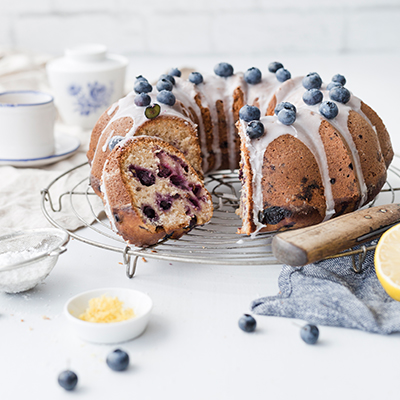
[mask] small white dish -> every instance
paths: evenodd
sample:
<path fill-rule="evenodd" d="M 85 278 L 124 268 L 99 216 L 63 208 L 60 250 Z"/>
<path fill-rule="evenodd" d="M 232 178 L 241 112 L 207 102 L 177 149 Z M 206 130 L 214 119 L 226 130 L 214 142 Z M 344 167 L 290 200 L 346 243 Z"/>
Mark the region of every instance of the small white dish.
<path fill-rule="evenodd" d="M 53 154 L 46 157 L 27 159 L 0 159 L 0 166 L 4 165 L 8 165 L 18 167 L 34 167 L 48 165 L 62 160 L 67 158 L 71 156 L 78 150 L 80 146 L 80 142 L 78 138 L 74 136 L 64 133 L 55 133 L 55 150 Z"/>
<path fill-rule="evenodd" d="M 69 242 L 69 235 L 63 230 L 52 228 L 47 228 L 43 229 L 36 229 L 25 231 L 20 231 L 0 237 L 0 290 L 9 293 L 17 293 L 26 291 L 33 288 L 44 280 L 52 270 L 58 259 L 59 255 L 66 251 L 65 245 Z"/>
<path fill-rule="evenodd" d="M 151 298 L 143 292 L 124 288 L 104 288 L 84 292 L 68 300 L 64 308 L 64 313 L 71 327 L 80 338 L 91 343 L 106 344 L 124 342 L 135 338 L 142 334 L 148 325 L 153 304 Z M 89 299 L 101 297 L 103 295 L 113 297 L 117 297 L 124 305 L 124 307 L 133 309 L 135 316 L 132 318 L 124 321 L 107 323 L 99 323 L 83 321 L 79 317 L 89 306 Z"/>

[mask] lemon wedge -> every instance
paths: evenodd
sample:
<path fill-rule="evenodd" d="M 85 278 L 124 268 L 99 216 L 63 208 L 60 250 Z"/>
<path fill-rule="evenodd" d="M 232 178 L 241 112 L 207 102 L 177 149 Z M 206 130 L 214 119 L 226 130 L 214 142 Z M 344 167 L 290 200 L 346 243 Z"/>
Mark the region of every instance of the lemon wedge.
<path fill-rule="evenodd" d="M 400 301 L 400 224 L 397 224 L 385 232 L 380 239 L 376 248 L 374 257 L 375 269 L 378 278 L 384 289 L 385 289 L 389 296 L 398 301 Z"/>

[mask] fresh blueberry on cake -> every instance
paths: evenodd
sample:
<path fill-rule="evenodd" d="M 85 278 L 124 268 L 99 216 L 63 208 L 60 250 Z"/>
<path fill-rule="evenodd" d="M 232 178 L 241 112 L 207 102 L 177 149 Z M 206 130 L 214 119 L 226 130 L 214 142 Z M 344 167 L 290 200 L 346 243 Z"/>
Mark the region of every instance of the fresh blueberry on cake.
<path fill-rule="evenodd" d="M 333 81 L 329 83 L 326 88 L 328 91 L 335 87 L 344 86 L 339 82 L 335 82 Z"/>
<path fill-rule="evenodd" d="M 303 79 L 302 83 L 305 89 L 320 89 L 322 84 L 322 80 L 320 76 L 316 72 L 312 72 L 312 73 L 307 74 Z"/>
<path fill-rule="evenodd" d="M 251 84 L 253 85 L 258 83 L 261 82 L 262 77 L 262 73 L 261 72 L 258 68 L 252 67 L 245 72 L 244 77 L 245 81 L 249 84 Z"/>
<path fill-rule="evenodd" d="M 232 76 L 234 71 L 232 65 L 229 64 L 225 62 L 221 62 L 214 67 L 214 70 L 215 74 L 221 77 L 227 77 Z"/>
<path fill-rule="evenodd" d="M 303 99 L 304 103 L 311 106 L 319 103 L 322 102 L 323 98 L 323 94 L 322 93 L 319 89 L 313 88 L 308 90 L 303 94 Z"/>
<path fill-rule="evenodd" d="M 271 62 L 268 67 L 269 72 L 274 73 L 276 73 L 278 69 L 284 68 L 283 64 L 275 61 L 276 62 Z"/>
<path fill-rule="evenodd" d="M 326 118 L 328 119 L 332 119 L 336 117 L 338 115 L 338 111 L 339 111 L 337 106 L 334 102 L 330 101 L 326 101 L 322 102 L 319 108 L 320 113 Z"/>
<path fill-rule="evenodd" d="M 173 76 L 169 74 L 162 74 L 161 76 L 160 74 L 159 80 L 165 79 L 171 82 L 173 86 L 176 82 L 174 76 Z"/>
<path fill-rule="evenodd" d="M 278 115 L 281 110 L 284 109 L 291 110 L 295 112 L 297 111 L 295 106 L 292 103 L 288 102 L 281 102 L 275 107 L 274 112 L 275 115 Z"/>
<path fill-rule="evenodd" d="M 168 91 L 172 91 L 173 87 L 173 84 L 168 79 L 164 78 L 162 79 L 161 79 L 157 82 L 156 87 L 158 91 L 166 90 Z"/>
<path fill-rule="evenodd" d="M 285 81 L 290 79 L 291 78 L 291 74 L 287 69 L 281 68 L 276 71 L 276 77 L 279 82 L 285 82 Z"/>
<path fill-rule="evenodd" d="M 257 139 L 264 135 L 264 125 L 259 121 L 250 121 L 246 129 L 246 133 L 249 138 L 252 139 Z"/>
<path fill-rule="evenodd" d="M 139 94 L 142 93 L 148 93 L 152 91 L 152 87 L 150 83 L 146 80 L 142 79 L 137 79 L 134 85 L 134 91 Z"/>
<path fill-rule="evenodd" d="M 351 95 L 349 90 L 344 87 L 340 86 L 331 89 L 329 92 L 330 99 L 341 103 L 346 104 L 350 99 Z"/>
<path fill-rule="evenodd" d="M 177 68 L 171 68 L 170 72 L 169 70 L 169 75 L 179 77 L 181 77 L 181 71 Z"/>
<path fill-rule="evenodd" d="M 157 117 L 160 113 L 161 109 L 160 105 L 155 103 L 151 106 L 146 107 L 145 112 L 145 114 L 146 118 L 151 119 L 153 119 Z"/>
<path fill-rule="evenodd" d="M 174 95 L 171 91 L 165 90 L 161 90 L 157 96 L 157 99 L 160 103 L 172 106 L 175 104 L 176 99 Z"/>
<path fill-rule="evenodd" d="M 111 152 L 113 150 L 116 145 L 124 139 L 124 137 L 122 136 L 113 136 L 110 140 L 108 146 Z"/>
<path fill-rule="evenodd" d="M 143 92 L 144 93 L 141 93 L 136 96 L 135 95 L 134 103 L 139 107 L 143 107 L 147 106 L 151 103 L 151 99 L 149 95 L 148 94 Z"/>
<path fill-rule="evenodd" d="M 240 109 L 239 114 L 239 118 L 247 122 L 248 122 L 255 120 L 259 120 L 261 115 L 259 108 L 249 105 L 245 105 Z"/>
<path fill-rule="evenodd" d="M 340 83 L 343 86 L 345 86 L 346 82 L 346 78 L 344 76 L 340 74 L 337 74 L 332 77 L 332 82 L 336 82 Z"/>
<path fill-rule="evenodd" d="M 189 81 L 196 85 L 197 85 L 203 82 L 203 77 L 201 73 L 197 72 L 191 72 L 188 79 L 189 79 Z"/>
<path fill-rule="evenodd" d="M 283 108 L 283 109 L 279 111 L 278 115 L 278 119 L 282 124 L 286 125 L 290 125 L 294 123 L 296 119 L 296 112 L 290 109 Z"/>

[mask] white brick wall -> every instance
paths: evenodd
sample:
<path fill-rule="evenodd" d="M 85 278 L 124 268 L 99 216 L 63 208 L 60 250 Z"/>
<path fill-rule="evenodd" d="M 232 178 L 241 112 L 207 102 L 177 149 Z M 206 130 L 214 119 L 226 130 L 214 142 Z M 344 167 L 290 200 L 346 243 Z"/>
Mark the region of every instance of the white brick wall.
<path fill-rule="evenodd" d="M 362 53 L 400 53 L 400 0 L 205 0 L 0 0 L 0 46 L 13 47 L 52 54 L 60 55 L 65 47 L 81 42 L 100 42 L 106 44 L 111 51 L 133 56 L 138 55 L 163 55 L 167 56 L 216 55 L 233 56 L 239 52 L 244 55 L 271 54 L 336 54 L 353 52 Z"/>

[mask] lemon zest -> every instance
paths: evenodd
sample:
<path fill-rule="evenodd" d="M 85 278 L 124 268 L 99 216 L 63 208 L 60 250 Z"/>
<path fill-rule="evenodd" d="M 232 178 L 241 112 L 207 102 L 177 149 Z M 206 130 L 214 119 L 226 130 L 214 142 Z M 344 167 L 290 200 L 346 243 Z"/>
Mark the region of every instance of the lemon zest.
<path fill-rule="evenodd" d="M 89 307 L 79 317 L 81 320 L 90 322 L 101 323 L 105 323 L 118 322 L 130 319 L 135 316 L 133 309 L 129 308 L 123 308 L 123 302 L 118 299 L 118 297 L 109 297 L 105 295 L 100 296 L 102 297 L 93 298 L 89 300 Z"/>

